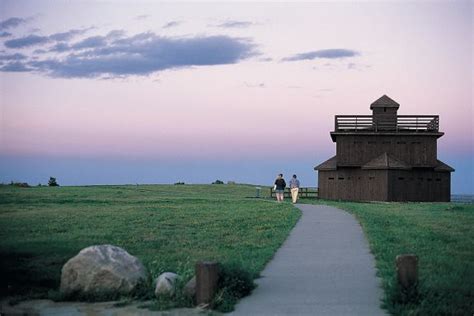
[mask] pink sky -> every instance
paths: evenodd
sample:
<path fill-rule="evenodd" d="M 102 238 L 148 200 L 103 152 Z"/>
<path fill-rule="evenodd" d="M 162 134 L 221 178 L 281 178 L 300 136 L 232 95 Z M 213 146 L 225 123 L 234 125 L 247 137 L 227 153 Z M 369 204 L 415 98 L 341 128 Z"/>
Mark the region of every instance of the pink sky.
<path fill-rule="evenodd" d="M 439 155 L 465 159 L 473 154 L 472 28 L 473 2 L 373 3 L 286 3 L 178 4 L 123 1 L 118 4 L 107 2 L 58 2 L 54 6 L 42 1 L 1 1 L 0 20 L 5 21 L 13 17 L 21 18 L 19 25 L 0 28 L 11 35 L 1 38 L 0 55 L 7 56 L 18 53 L 27 57 L 19 61 L 30 67 L 29 71 L 10 71 L 5 57 L 0 65 L 0 104 L 1 108 L 0 153 L 7 156 L 114 158 L 119 157 L 164 160 L 183 159 L 251 159 L 272 157 L 277 152 L 290 159 L 295 153 L 315 160 L 335 152 L 329 136 L 335 114 L 370 114 L 369 104 L 385 93 L 401 104 L 399 114 L 440 114 L 441 129 L 447 134 L 439 140 Z M 33 67 L 35 61 L 54 60 L 63 62 L 69 53 L 34 52 L 51 49 L 55 42 L 51 40 L 35 45 L 16 47 L 9 41 L 32 35 L 48 39 L 53 34 L 79 29 L 84 31 L 67 41 L 70 46 L 95 36 L 106 36 L 111 30 L 123 30 L 122 38 L 129 40 L 133 35 L 151 33 L 156 37 L 183 42 L 223 35 L 238 43 L 251 43 L 253 55 L 221 64 L 172 66 L 142 74 L 132 71 L 120 76 L 104 72 L 83 77 L 69 73 L 53 74 L 58 68 Z M 355 54 L 285 61 L 301 54 L 339 49 L 347 50 Z M 472 159 L 464 171 L 473 173 Z"/>

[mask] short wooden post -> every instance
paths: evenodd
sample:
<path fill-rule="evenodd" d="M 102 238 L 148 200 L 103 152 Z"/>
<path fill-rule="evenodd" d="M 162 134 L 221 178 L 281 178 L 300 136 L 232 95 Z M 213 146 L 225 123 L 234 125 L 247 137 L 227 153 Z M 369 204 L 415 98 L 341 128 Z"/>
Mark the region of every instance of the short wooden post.
<path fill-rule="evenodd" d="M 218 283 L 218 279 L 219 265 L 217 262 L 198 262 L 195 267 L 196 283 L 196 301 L 197 305 L 206 304 L 210 304 L 217 290 Z"/>
<path fill-rule="evenodd" d="M 418 257 L 413 254 L 404 254 L 396 256 L 396 267 L 398 282 L 403 289 L 410 289 L 414 287 L 418 282 Z"/>

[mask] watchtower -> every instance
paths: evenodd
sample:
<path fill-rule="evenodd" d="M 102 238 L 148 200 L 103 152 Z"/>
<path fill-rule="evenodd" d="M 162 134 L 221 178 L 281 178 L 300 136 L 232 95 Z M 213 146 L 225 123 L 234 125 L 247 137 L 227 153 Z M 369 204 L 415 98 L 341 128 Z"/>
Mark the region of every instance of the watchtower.
<path fill-rule="evenodd" d="M 335 129 L 330 134 L 332 139 L 336 144 L 336 155 L 314 168 L 318 173 L 319 196 L 326 199 L 396 201 L 450 201 L 450 175 L 455 170 L 437 159 L 437 139 L 445 134 L 439 131 L 439 117 L 435 115 L 398 115 L 399 104 L 385 95 L 369 105 L 373 115 L 335 115 Z"/>

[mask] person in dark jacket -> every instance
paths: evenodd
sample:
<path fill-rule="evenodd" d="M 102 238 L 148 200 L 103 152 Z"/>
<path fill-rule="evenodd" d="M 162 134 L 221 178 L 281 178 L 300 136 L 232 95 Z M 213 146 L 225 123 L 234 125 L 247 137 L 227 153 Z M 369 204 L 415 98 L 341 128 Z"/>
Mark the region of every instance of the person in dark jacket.
<path fill-rule="evenodd" d="M 282 202 L 284 198 L 284 191 L 286 187 L 286 183 L 283 177 L 283 174 L 279 174 L 274 184 L 274 189 L 276 193 L 276 197 L 278 202 Z"/>

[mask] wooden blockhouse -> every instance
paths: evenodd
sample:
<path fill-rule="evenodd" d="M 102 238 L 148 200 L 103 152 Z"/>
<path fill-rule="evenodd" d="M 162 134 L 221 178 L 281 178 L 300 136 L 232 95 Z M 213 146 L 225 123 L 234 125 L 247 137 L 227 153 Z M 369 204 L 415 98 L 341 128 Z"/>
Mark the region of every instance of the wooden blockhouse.
<path fill-rule="evenodd" d="M 324 199 L 366 201 L 450 201 L 450 191 L 451 173 L 454 169 L 437 159 L 437 139 L 445 134 L 439 131 L 439 117 L 435 115 L 397 115 L 399 104 L 385 95 L 371 104 L 372 115 L 335 115 L 335 128 L 330 134 L 332 139 L 336 144 L 336 156 L 315 167 L 318 172 L 319 197 Z"/>

